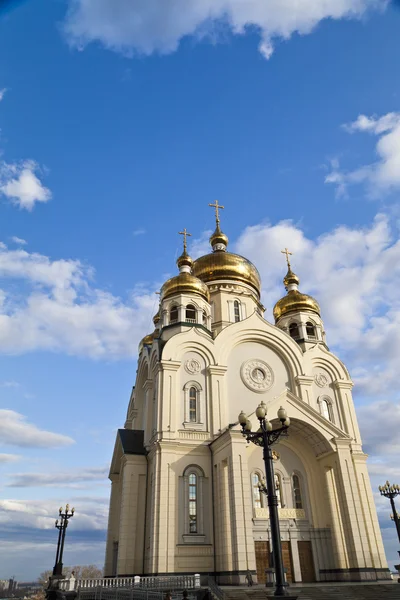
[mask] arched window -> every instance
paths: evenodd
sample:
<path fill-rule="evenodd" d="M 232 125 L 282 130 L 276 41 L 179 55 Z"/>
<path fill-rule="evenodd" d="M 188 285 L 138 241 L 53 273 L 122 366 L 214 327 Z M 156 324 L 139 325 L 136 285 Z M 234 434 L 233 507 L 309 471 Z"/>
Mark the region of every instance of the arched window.
<path fill-rule="evenodd" d="M 275 474 L 275 487 L 278 504 L 279 509 L 280 508 L 283 506 L 282 501 L 282 489 L 280 476 L 277 474 Z"/>
<path fill-rule="evenodd" d="M 261 498 L 261 493 L 259 487 L 260 481 L 260 477 L 258 473 L 253 473 L 252 476 L 253 501 L 254 507 L 255 508 L 260 508 L 262 507 Z"/>
<path fill-rule="evenodd" d="M 176 323 L 178 320 L 178 307 L 176 306 L 172 306 L 170 312 L 170 324 Z"/>
<path fill-rule="evenodd" d="M 234 303 L 234 322 L 238 322 L 241 320 L 240 317 L 240 306 L 239 301 L 235 300 Z"/>
<path fill-rule="evenodd" d="M 196 323 L 196 309 L 192 304 L 191 306 L 190 304 L 186 306 L 186 316 L 185 320 L 188 322 Z"/>
<path fill-rule="evenodd" d="M 311 322 L 306 322 L 306 329 L 307 337 L 312 339 L 316 339 L 316 330 L 314 324 Z"/>
<path fill-rule="evenodd" d="M 327 399 L 323 398 L 319 400 L 320 408 L 321 415 L 326 419 L 332 421 L 331 407 L 330 404 Z"/>
<path fill-rule="evenodd" d="M 206 326 L 207 326 L 207 315 L 206 311 L 203 311 L 202 316 L 203 325 Z"/>
<path fill-rule="evenodd" d="M 289 326 L 289 332 L 290 336 L 294 339 L 299 339 L 300 335 L 299 332 L 299 328 L 297 323 L 291 323 Z"/>
<path fill-rule="evenodd" d="M 198 492 L 198 488 L 197 475 L 194 473 L 189 473 L 189 500 L 188 504 L 189 512 L 189 533 L 197 533 L 198 531 L 197 501 Z"/>
<path fill-rule="evenodd" d="M 195 387 L 191 387 L 189 391 L 189 421 L 192 422 L 197 422 L 197 390 Z"/>
<path fill-rule="evenodd" d="M 298 475 L 294 474 L 292 478 L 293 487 L 294 503 L 294 507 L 297 509 L 302 509 L 303 507 L 302 497 L 300 484 L 300 480 Z"/>

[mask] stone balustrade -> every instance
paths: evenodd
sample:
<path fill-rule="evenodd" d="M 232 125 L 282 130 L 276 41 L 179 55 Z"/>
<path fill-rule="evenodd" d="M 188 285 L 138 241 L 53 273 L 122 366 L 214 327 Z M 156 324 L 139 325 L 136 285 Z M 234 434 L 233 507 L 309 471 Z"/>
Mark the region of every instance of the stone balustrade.
<path fill-rule="evenodd" d="M 125 577 L 103 578 L 86 578 L 76 579 L 73 577 L 59 581 L 59 587 L 62 591 L 85 590 L 98 588 L 115 589 L 126 589 L 137 588 L 151 590 L 165 590 L 169 589 L 173 590 L 193 589 L 200 588 L 200 574 L 191 574 L 178 576 L 143 576 Z"/>

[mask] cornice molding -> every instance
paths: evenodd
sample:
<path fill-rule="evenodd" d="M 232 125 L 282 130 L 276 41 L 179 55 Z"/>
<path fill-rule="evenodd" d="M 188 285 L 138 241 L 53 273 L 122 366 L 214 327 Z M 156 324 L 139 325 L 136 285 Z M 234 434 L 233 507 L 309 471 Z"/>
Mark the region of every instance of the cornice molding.
<path fill-rule="evenodd" d="M 160 366 L 161 370 L 166 371 L 175 371 L 175 372 L 179 369 L 181 365 L 180 361 L 165 360 L 161 360 L 159 364 L 160 364 Z"/>

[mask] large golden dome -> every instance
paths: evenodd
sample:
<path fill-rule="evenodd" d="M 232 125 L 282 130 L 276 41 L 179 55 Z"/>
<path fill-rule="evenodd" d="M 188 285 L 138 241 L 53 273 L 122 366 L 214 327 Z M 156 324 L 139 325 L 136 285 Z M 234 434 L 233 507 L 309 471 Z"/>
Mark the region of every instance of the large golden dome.
<path fill-rule="evenodd" d="M 226 251 L 228 240 L 227 236 L 221 231 L 218 219 L 216 229 L 210 238 L 210 243 L 213 248 L 213 252 L 198 258 L 193 264 L 192 271 L 194 275 L 206 283 L 218 280 L 227 280 L 249 284 L 256 291 L 259 299 L 261 290 L 261 282 L 259 273 L 255 266 L 248 260 L 242 256 L 232 253 Z"/>
<path fill-rule="evenodd" d="M 204 282 L 210 282 L 218 280 L 227 280 L 245 283 L 251 286 L 257 293 L 260 298 L 261 283 L 260 276 L 255 266 L 247 259 L 239 255 L 224 251 L 216 251 L 201 257 L 194 261 L 193 266 L 193 274 Z"/>
<path fill-rule="evenodd" d="M 306 311 L 311 311 L 320 315 L 320 308 L 318 302 L 312 297 L 302 293 L 297 290 L 291 290 L 282 298 L 276 303 L 273 310 L 273 314 L 276 322 L 283 316 L 291 312 Z"/>
<path fill-rule="evenodd" d="M 203 297 L 208 302 L 210 301 L 209 290 L 203 281 L 197 277 L 187 272 L 181 272 L 180 274 L 167 280 L 163 285 L 161 289 L 161 301 L 171 296 L 178 294 L 197 294 Z"/>

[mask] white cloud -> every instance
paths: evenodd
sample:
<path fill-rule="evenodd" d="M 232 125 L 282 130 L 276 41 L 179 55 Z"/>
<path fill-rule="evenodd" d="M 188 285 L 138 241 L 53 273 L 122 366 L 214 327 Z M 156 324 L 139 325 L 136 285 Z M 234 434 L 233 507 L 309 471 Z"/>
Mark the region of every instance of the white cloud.
<path fill-rule="evenodd" d="M 6 381 L 0 382 L 0 388 L 16 388 L 20 387 L 20 384 L 18 382 L 11 380 L 10 381 Z"/>
<path fill-rule="evenodd" d="M 99 41 L 106 47 L 127 54 L 135 52 L 148 55 L 154 52 L 167 53 L 175 51 L 183 37 L 210 38 L 214 43 L 218 36 L 219 30 L 228 28 L 235 35 L 244 35 L 249 28 L 257 29 L 260 37 L 259 50 L 264 57 L 269 58 L 273 52 L 275 39 L 289 39 L 294 33 L 309 34 L 323 19 L 360 18 L 370 9 L 384 9 L 389 2 L 385 0 L 262 0 L 70 0 L 65 26 L 65 31 L 70 43 L 80 48 L 93 41 Z"/>
<path fill-rule="evenodd" d="M 26 245 L 27 243 L 27 241 L 23 239 L 16 236 L 12 236 L 11 239 L 13 242 L 19 245 Z"/>
<path fill-rule="evenodd" d="M 110 358 L 135 356 L 139 339 L 154 328 L 151 319 L 156 310 L 157 299 L 152 291 L 141 288 L 136 289 L 126 302 L 106 291 L 92 287 L 93 270 L 76 260 L 52 260 L 48 257 L 21 249 L 14 250 L 0 249 L 0 279 L 13 282 L 12 293 L 0 289 L 0 352 L 16 354 L 37 349 L 60 351 L 75 355 Z M 15 281 L 23 283 L 20 295 L 16 292 Z"/>
<path fill-rule="evenodd" d="M 12 410 L 6 409 L 0 409 L 0 436 L 1 444 L 8 446 L 43 448 L 51 448 L 69 445 L 75 442 L 73 439 L 67 436 L 39 429 L 38 427 L 28 422 L 23 415 Z"/>
<path fill-rule="evenodd" d="M 285 263 L 280 250 L 286 246 L 293 252 L 292 266 L 301 279 L 300 290 L 313 295 L 319 301 L 327 332 L 327 344 L 336 349 L 354 373 L 358 391 L 383 395 L 393 386 L 397 390 L 398 357 L 400 353 L 400 298 L 398 292 L 400 285 L 400 243 L 391 229 L 388 218 L 379 214 L 370 227 L 361 228 L 340 226 L 314 240 L 308 239 L 300 228 L 290 221 L 284 221 L 274 225 L 265 224 L 246 228 L 236 244 L 236 250 L 253 261 L 260 270 L 263 286 L 263 300 L 267 307 L 267 318 L 273 321 L 272 306 L 285 292 L 280 282 L 285 270 Z M 371 381 L 376 383 L 371 387 Z"/>
<path fill-rule="evenodd" d="M 0 89 L 0 101 L 2 101 L 4 97 L 6 92 L 8 91 L 7 88 L 4 88 Z"/>
<path fill-rule="evenodd" d="M 133 236 L 137 236 L 144 235 L 146 232 L 147 231 L 143 228 L 139 228 L 141 229 L 137 229 L 133 231 Z"/>
<path fill-rule="evenodd" d="M 325 183 L 331 183 L 337 186 L 337 196 L 346 196 L 348 185 L 361 184 L 366 184 L 371 195 L 376 196 L 384 192 L 400 189 L 400 113 L 391 112 L 378 118 L 359 115 L 355 122 L 342 126 L 348 133 L 367 133 L 379 137 L 376 146 L 376 153 L 379 159 L 369 164 L 361 166 L 351 171 L 341 170 L 339 164 L 332 165 L 332 170 L 325 178 Z"/>
<path fill-rule="evenodd" d="M 17 461 L 20 460 L 21 456 L 13 454 L 10 454 L 0 453 L 0 464 L 12 463 Z"/>
<path fill-rule="evenodd" d="M 57 473 L 14 473 L 12 481 L 8 485 L 8 487 L 55 487 L 59 489 L 62 481 L 62 488 L 89 489 L 93 489 L 93 482 L 99 481 L 104 484 L 108 485 L 108 467 L 98 467 L 67 471 L 58 470 Z"/>
<path fill-rule="evenodd" d="M 37 164 L 32 159 L 19 164 L 8 164 L 4 162 L 0 165 L 0 193 L 9 199 L 21 209 L 32 210 L 37 202 L 48 202 L 52 196 L 50 190 L 44 186 L 36 174 L 39 169 Z"/>

